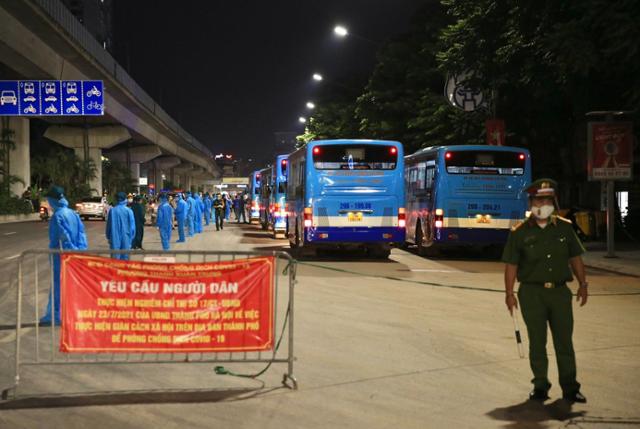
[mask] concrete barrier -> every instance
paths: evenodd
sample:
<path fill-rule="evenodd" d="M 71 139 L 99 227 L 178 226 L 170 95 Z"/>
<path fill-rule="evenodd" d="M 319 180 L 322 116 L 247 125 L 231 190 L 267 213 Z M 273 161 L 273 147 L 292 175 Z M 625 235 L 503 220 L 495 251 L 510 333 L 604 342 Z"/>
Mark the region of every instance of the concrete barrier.
<path fill-rule="evenodd" d="M 29 214 L 6 215 L 0 215 L 0 224 L 5 223 L 21 222 L 30 221 L 35 221 L 40 219 L 38 213 L 33 213 Z"/>

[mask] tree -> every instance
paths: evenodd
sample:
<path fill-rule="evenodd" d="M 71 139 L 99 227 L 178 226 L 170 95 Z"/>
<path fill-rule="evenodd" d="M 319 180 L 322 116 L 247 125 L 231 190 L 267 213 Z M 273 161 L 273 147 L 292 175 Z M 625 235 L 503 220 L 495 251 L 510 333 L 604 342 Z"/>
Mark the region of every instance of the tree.
<path fill-rule="evenodd" d="M 118 191 L 129 192 L 133 192 L 134 188 L 134 181 L 131 175 L 130 169 L 125 165 L 119 162 L 111 160 L 104 160 L 102 163 L 102 180 L 103 190 L 107 192 L 110 195 L 115 195 Z"/>

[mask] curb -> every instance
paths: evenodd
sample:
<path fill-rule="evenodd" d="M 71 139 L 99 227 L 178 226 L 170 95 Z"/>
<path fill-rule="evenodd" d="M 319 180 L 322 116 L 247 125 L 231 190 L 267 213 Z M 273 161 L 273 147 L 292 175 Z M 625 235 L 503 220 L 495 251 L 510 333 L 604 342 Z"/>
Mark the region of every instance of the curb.
<path fill-rule="evenodd" d="M 623 271 L 624 270 L 617 267 L 598 265 L 599 264 L 594 264 L 584 261 L 584 265 L 589 268 L 595 269 L 607 272 L 636 278 L 640 278 L 640 274 Z"/>
<path fill-rule="evenodd" d="M 36 221 L 40 220 L 39 213 L 33 213 L 29 214 L 9 215 L 0 215 L 0 224 L 9 223 L 21 222 L 30 221 Z"/>

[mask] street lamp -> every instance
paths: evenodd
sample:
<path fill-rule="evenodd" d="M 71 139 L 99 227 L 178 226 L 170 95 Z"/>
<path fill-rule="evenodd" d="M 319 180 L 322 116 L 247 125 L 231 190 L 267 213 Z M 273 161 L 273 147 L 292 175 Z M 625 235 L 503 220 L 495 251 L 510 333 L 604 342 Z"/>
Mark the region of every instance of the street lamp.
<path fill-rule="evenodd" d="M 306 104 L 307 109 L 311 109 L 309 110 L 315 109 L 316 105 L 312 102 L 310 101 L 306 103 Z"/>
<path fill-rule="evenodd" d="M 304 124 L 308 121 L 307 120 L 306 118 L 301 116 L 301 117 L 298 118 L 298 121 L 303 124 Z"/>
<path fill-rule="evenodd" d="M 334 34 L 341 38 L 345 37 L 349 34 L 347 28 L 341 25 L 336 25 L 334 28 Z"/>
<path fill-rule="evenodd" d="M 315 81 L 319 82 L 323 80 L 323 76 L 322 75 L 318 73 L 314 73 L 312 77 Z"/>

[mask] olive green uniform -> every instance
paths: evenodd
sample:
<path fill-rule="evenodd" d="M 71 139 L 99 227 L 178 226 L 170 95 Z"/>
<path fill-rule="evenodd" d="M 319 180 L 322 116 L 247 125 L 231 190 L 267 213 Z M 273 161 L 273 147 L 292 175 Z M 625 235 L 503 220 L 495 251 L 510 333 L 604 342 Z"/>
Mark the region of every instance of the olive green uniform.
<path fill-rule="evenodd" d="M 530 364 L 534 377 L 532 381 L 535 389 L 546 391 L 551 387 L 547 377 L 548 361 L 546 350 L 547 334 L 547 323 L 551 330 L 559 373 L 559 382 L 564 393 L 579 392 L 580 385 L 576 379 L 576 370 L 575 355 L 572 342 L 573 323 L 572 306 L 572 293 L 565 283 L 573 280 L 569 265 L 569 258 L 581 255 L 585 251 L 574 231 L 570 221 L 557 216 L 552 216 L 545 228 L 541 228 L 532 217 L 512 229 L 502 256 L 502 261 L 508 264 L 517 265 L 517 278 L 520 283 L 518 296 L 523 317 L 526 324 L 529 338 L 529 354 Z"/>

